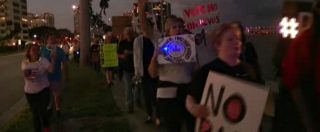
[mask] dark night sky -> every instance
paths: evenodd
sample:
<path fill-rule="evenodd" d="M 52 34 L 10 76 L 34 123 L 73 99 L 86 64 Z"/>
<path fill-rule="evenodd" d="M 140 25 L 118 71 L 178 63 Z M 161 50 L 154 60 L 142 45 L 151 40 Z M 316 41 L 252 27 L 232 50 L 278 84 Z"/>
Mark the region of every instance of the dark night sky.
<path fill-rule="evenodd" d="M 204 3 L 213 2 L 218 3 L 219 9 L 219 14 L 223 17 L 223 21 L 239 20 L 245 24 L 243 25 L 267 25 L 274 24 L 275 19 L 280 17 L 283 0 L 226 0 L 165 0 L 172 4 L 172 13 L 182 17 L 182 9 L 193 7 L 196 5 L 200 5 Z M 28 11 L 34 13 L 52 12 L 55 16 L 55 26 L 58 28 L 68 28 L 73 31 L 73 12 L 71 8 L 72 4 L 77 4 L 79 0 L 28 0 Z M 110 0 L 110 7 L 107 11 L 107 16 L 103 17 L 106 22 L 108 22 L 108 20 L 111 16 L 120 15 L 125 11 L 132 9 L 132 3 L 138 0 Z M 96 12 L 100 11 L 98 6 L 100 0 L 93 0 L 93 7 Z M 302 1 L 312 1 L 310 0 L 299 0 Z M 148 0 L 151 1 L 160 1 L 158 0 Z"/>
<path fill-rule="evenodd" d="M 55 16 L 55 24 L 56 28 L 67 28 L 73 31 L 73 16 L 72 5 L 74 4 L 78 4 L 79 0 L 28 0 L 28 12 L 39 14 L 41 14 L 45 12 L 49 12 L 54 14 Z M 110 0 L 110 7 L 107 11 L 107 16 L 104 17 L 104 19 L 107 23 L 107 18 L 108 18 L 114 15 L 121 15 L 125 10 L 133 8 L 132 7 L 133 0 Z M 94 11 L 98 12 L 99 10 L 99 1 L 101 0 L 93 0 L 93 7 Z"/>

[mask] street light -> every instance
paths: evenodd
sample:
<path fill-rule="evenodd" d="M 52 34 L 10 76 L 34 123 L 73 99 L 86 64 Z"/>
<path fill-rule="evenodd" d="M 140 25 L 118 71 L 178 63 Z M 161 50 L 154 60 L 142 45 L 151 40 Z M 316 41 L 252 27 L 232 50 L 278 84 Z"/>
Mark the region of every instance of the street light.
<path fill-rule="evenodd" d="M 20 38 L 18 41 L 18 52 L 20 52 L 20 47 L 22 43 Z"/>
<path fill-rule="evenodd" d="M 34 38 L 38 38 L 37 37 L 36 33 L 35 35 L 33 35 Z"/>

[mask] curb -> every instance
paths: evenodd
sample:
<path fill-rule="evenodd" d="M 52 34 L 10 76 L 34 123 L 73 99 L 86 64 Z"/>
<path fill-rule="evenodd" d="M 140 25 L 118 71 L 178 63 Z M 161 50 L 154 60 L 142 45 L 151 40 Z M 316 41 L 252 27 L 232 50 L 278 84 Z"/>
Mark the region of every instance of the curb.
<path fill-rule="evenodd" d="M 23 97 L 22 96 L 18 102 L 17 102 L 9 109 L 0 116 L 0 128 L 1 128 L 6 124 L 14 117 L 15 117 L 15 115 L 21 111 L 27 103 L 24 96 Z"/>

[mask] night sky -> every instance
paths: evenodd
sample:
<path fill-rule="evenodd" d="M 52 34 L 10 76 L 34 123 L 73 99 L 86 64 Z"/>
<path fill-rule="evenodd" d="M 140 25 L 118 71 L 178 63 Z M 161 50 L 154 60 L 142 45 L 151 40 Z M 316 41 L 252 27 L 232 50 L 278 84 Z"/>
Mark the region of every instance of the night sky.
<path fill-rule="evenodd" d="M 165 0 L 172 4 L 172 13 L 183 17 L 183 10 L 190 7 L 194 7 L 194 5 L 200 5 L 205 3 L 212 2 L 218 3 L 219 9 L 219 14 L 224 22 L 236 20 L 241 21 L 245 25 L 265 25 L 265 26 L 269 25 L 274 24 L 276 19 L 280 18 L 283 0 L 262 0 L 264 1 L 256 0 Z M 72 16 L 73 12 L 71 7 L 73 4 L 77 4 L 79 0 L 28 0 L 28 11 L 35 13 L 52 12 L 55 16 L 55 26 L 58 28 L 68 28 L 73 32 L 73 18 Z M 122 15 L 123 12 L 132 9 L 132 3 L 138 0 L 110 0 L 110 6 L 107 10 L 107 16 L 104 17 L 104 21 L 108 22 L 108 20 L 111 16 Z M 93 5 L 94 11 L 99 12 L 99 0 L 93 0 Z M 158 0 L 148 0 L 151 1 L 160 1 Z M 309 0 L 302 0 L 305 1 Z"/>
<path fill-rule="evenodd" d="M 41 14 L 44 12 L 49 12 L 54 14 L 55 16 L 55 24 L 56 28 L 67 28 L 73 31 L 73 16 L 72 5 L 74 4 L 78 4 L 79 0 L 29 0 L 27 1 L 28 5 L 28 12 L 39 14 Z M 132 8 L 132 6 L 133 0 L 110 0 L 110 7 L 107 11 L 107 16 L 103 17 L 107 23 L 107 18 L 108 18 L 114 15 L 120 15 L 126 10 Z M 99 5 L 100 0 L 93 0 L 93 8 L 96 13 L 100 10 Z"/>

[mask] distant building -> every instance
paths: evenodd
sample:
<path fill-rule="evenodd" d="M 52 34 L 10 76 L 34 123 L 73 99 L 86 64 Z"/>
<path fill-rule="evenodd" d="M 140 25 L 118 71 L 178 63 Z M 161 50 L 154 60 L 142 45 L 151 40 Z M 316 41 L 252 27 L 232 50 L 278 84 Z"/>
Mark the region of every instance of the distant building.
<path fill-rule="evenodd" d="M 25 0 L 0 0 L 0 37 L 3 37 L 9 35 L 9 34 L 14 32 L 18 32 L 18 35 L 17 35 L 13 38 L 17 40 L 20 39 L 27 39 L 28 37 L 28 33 L 27 14 L 27 1 Z"/>
<path fill-rule="evenodd" d="M 163 29 L 165 18 L 170 15 L 171 15 L 171 4 L 167 2 L 163 2 L 161 5 L 161 2 L 148 2 L 145 8 L 145 11 L 147 14 L 148 19 L 151 19 L 152 23 L 153 21 L 155 25 L 161 32 L 161 29 Z M 141 27 L 139 18 L 138 13 L 139 12 L 138 7 L 138 3 L 134 3 L 133 6 L 133 19 L 132 24 L 134 29 L 137 33 L 141 33 Z M 161 8 L 163 9 L 161 12 Z"/>
<path fill-rule="evenodd" d="M 122 35 L 122 33 L 125 27 L 127 26 L 131 26 L 132 22 L 132 17 L 130 16 L 113 16 L 112 19 L 112 31 L 114 35 Z"/>
<path fill-rule="evenodd" d="M 54 20 L 55 22 L 54 15 L 53 14 L 46 12 L 42 15 L 43 18 L 46 22 L 46 26 L 53 27 L 55 27 L 55 23 Z"/>
<path fill-rule="evenodd" d="M 30 28 L 45 26 L 50 27 L 55 27 L 54 22 L 54 15 L 50 13 L 46 12 L 41 15 L 30 13 L 28 13 L 28 17 L 27 17 Z"/>

